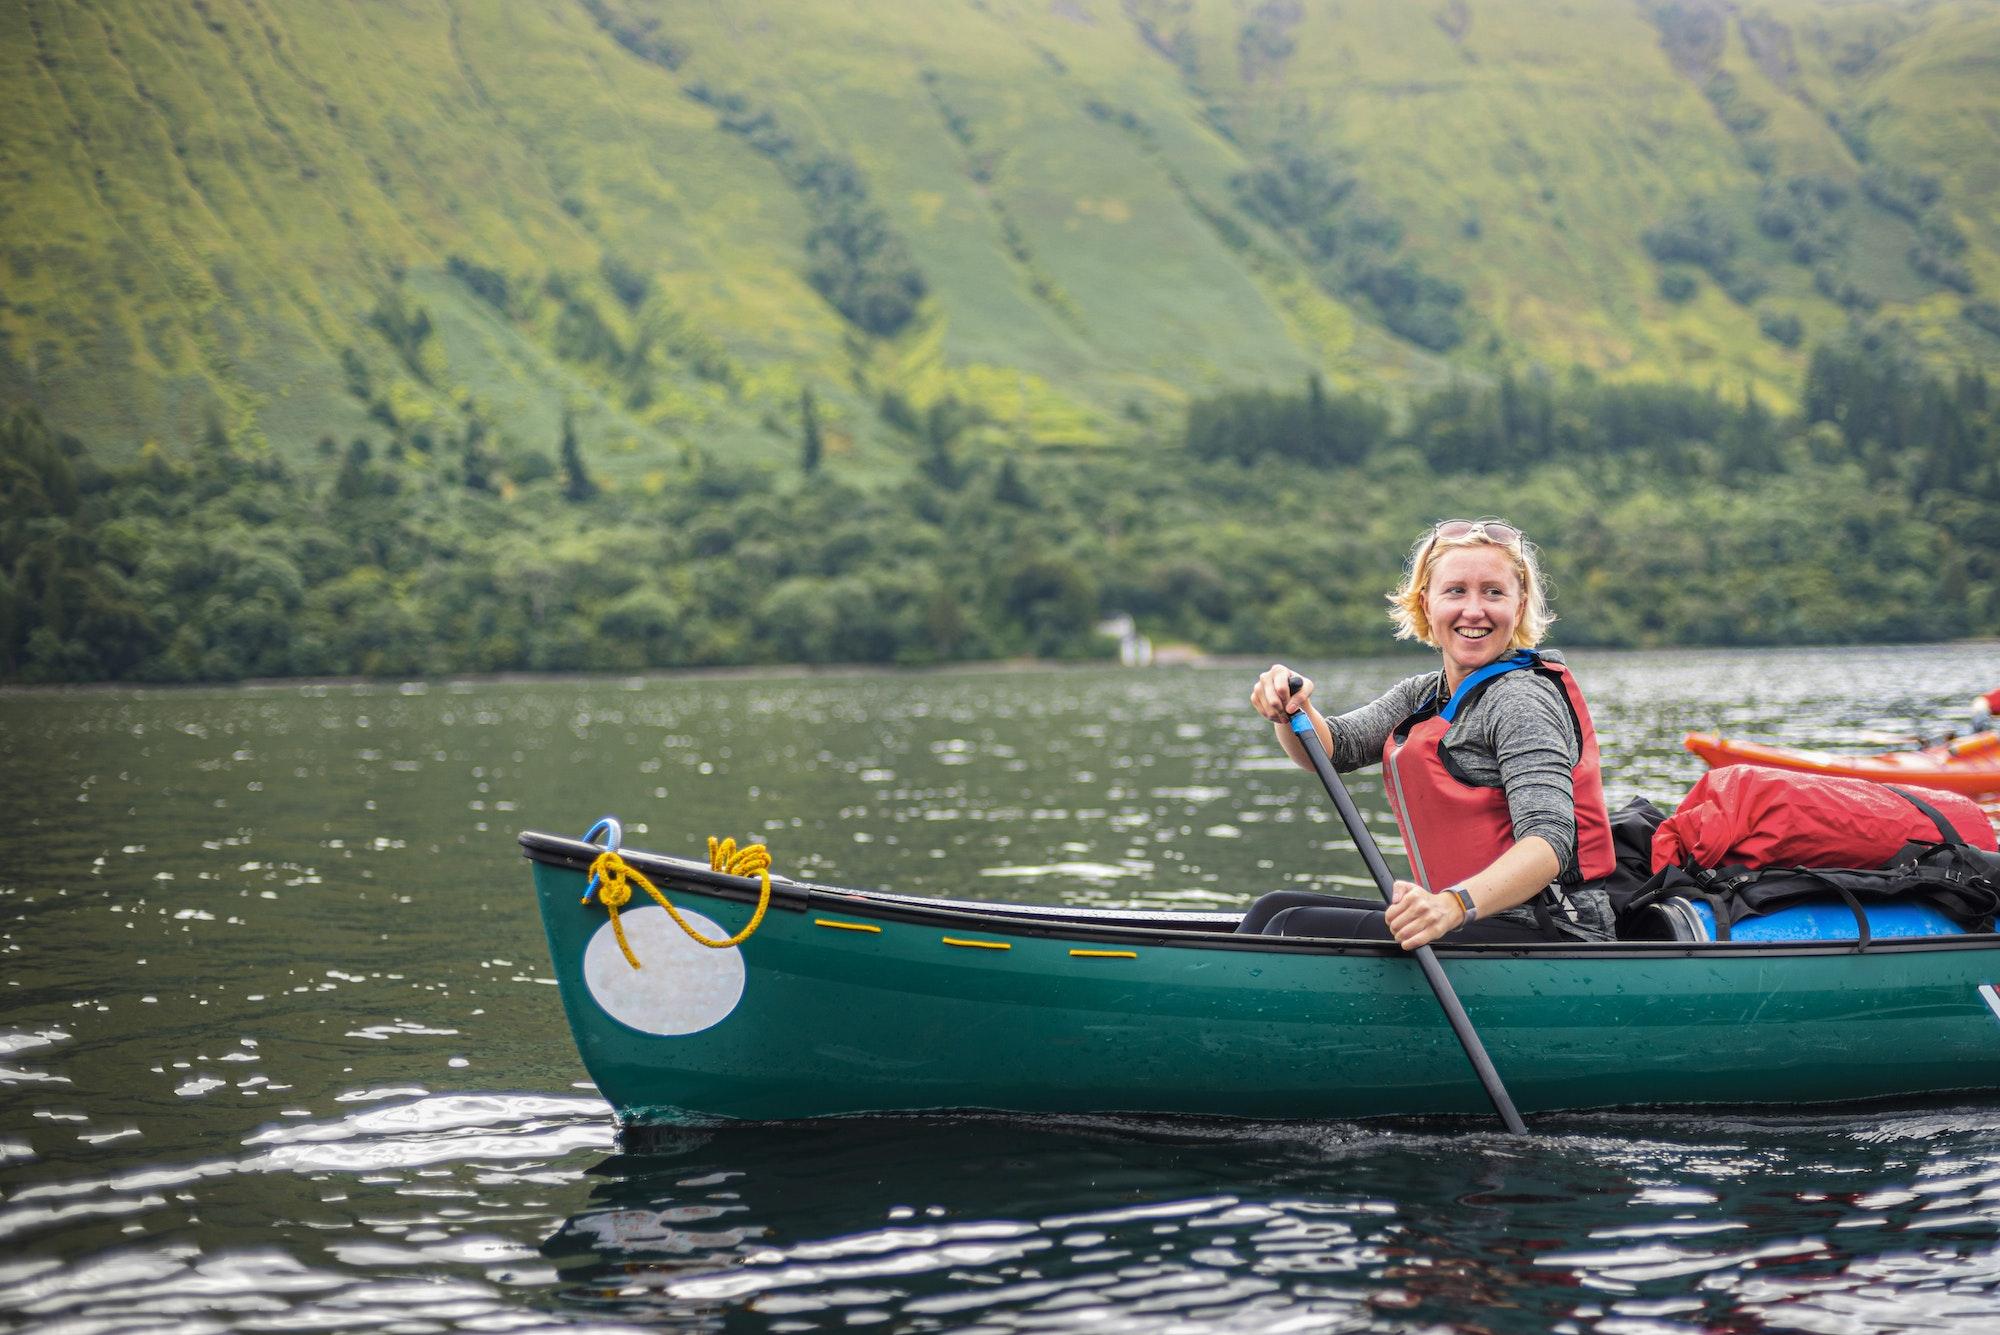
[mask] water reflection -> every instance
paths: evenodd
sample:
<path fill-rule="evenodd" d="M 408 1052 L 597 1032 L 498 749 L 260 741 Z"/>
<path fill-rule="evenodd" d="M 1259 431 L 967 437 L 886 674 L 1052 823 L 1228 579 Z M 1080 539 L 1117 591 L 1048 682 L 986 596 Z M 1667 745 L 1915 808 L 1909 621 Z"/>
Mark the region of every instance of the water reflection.
<path fill-rule="evenodd" d="M 1832 1118 L 1689 1119 L 1644 1115 L 1552 1119 L 1523 1141 L 1470 1125 L 1381 1128 L 1117 1119 L 875 1119 L 824 1125 L 641 1134 L 591 1169 L 590 1202 L 542 1243 L 567 1301 L 645 1323 L 704 1328 L 750 1319 L 884 1323 L 907 1330 L 1093 1328 L 1456 1330 L 1460 1331 L 1801 1329 L 1939 1330 L 1992 1309 L 2000 1266 L 2000 1160 L 1984 1109 Z"/>

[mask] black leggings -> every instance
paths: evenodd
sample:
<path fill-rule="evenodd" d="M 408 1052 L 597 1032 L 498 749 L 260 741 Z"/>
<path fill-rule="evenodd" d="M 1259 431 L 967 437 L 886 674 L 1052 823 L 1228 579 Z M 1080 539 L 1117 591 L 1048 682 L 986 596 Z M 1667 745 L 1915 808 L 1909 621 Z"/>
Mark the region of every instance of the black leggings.
<path fill-rule="evenodd" d="M 1280 891 L 1260 896 L 1245 914 L 1235 931 L 1242 934 L 1391 941 L 1395 939 L 1386 924 L 1380 900 L 1366 900 L 1301 891 Z M 1546 943 L 1550 938 L 1538 927 L 1505 920 L 1476 921 L 1444 935 L 1436 943 Z"/>

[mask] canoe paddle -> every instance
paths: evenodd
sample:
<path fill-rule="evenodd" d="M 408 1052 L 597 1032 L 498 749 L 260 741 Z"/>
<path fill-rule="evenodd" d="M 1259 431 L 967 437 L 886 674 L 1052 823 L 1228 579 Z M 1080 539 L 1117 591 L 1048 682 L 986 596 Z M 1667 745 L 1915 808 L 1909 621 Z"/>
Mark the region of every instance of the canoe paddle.
<path fill-rule="evenodd" d="M 1471 1022 L 1429 944 L 1412 952 L 1494 1107 L 1510 1134 L 1525 1135 L 1527 1130 Z M 1376 843 L 1337 774 L 1306 712 L 1301 707 L 1290 714 L 1290 726 L 1302 743 L 1317 774 L 1334 803 L 1376 883 L 1385 905 L 1392 901 L 1393 878 Z M 1295 673 L 1289 679 L 1289 690 L 1297 691 L 1305 682 Z"/>

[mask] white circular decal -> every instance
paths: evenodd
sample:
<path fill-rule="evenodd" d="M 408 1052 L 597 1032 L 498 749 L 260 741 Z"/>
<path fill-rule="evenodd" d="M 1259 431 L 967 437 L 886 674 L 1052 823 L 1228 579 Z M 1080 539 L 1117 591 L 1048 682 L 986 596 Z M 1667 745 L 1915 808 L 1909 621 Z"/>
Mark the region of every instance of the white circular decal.
<path fill-rule="evenodd" d="M 634 969 L 620 950 L 612 924 L 607 920 L 593 936 L 584 954 L 583 969 L 586 985 L 599 1006 L 614 1019 L 637 1030 L 666 1037 L 704 1031 L 730 1014 L 740 999 L 745 985 L 745 968 L 738 948 L 711 949 L 689 938 L 662 907 L 646 906 L 619 915 L 626 937 L 642 967 Z M 686 921 L 705 936 L 720 939 L 732 934 L 702 915 L 682 908 Z"/>

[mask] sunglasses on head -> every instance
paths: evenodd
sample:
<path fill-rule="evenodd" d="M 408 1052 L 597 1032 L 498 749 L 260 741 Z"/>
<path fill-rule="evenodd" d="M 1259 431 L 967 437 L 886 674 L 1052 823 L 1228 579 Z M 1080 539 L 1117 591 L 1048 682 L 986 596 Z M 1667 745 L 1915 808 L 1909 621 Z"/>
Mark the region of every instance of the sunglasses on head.
<path fill-rule="evenodd" d="M 1519 530 L 1507 524 L 1490 520 L 1469 521 L 1463 520 L 1449 520 L 1438 523 L 1433 529 L 1430 540 L 1433 544 L 1440 540 L 1452 540 L 1477 532 L 1490 541 L 1505 546 L 1518 547 L 1523 536 Z"/>

